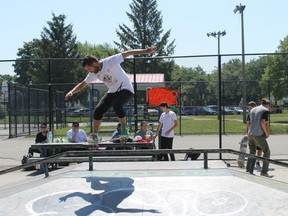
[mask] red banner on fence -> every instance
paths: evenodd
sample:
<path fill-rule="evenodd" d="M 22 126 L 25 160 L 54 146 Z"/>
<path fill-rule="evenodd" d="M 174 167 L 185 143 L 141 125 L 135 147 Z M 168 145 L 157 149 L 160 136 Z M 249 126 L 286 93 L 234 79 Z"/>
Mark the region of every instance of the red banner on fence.
<path fill-rule="evenodd" d="M 147 88 L 146 94 L 146 98 L 148 106 L 151 107 L 157 107 L 162 102 L 167 102 L 169 106 L 174 106 L 178 107 L 177 96 L 178 98 L 178 92 L 175 90 L 171 90 L 164 87 L 157 87 L 153 88 Z"/>

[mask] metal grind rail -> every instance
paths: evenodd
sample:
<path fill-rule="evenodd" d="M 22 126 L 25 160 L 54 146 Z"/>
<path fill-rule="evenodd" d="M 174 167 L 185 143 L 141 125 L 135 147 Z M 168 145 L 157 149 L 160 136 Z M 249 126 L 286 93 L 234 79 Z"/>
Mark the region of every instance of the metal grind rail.
<path fill-rule="evenodd" d="M 288 163 L 283 162 L 253 155 L 230 149 L 141 149 L 139 150 L 96 150 L 74 151 L 69 151 L 58 154 L 45 158 L 33 158 L 33 161 L 22 165 L 6 169 L 0 171 L 0 175 L 23 169 L 40 164 L 41 164 L 45 177 L 49 176 L 48 164 L 59 162 L 89 162 L 89 171 L 93 171 L 93 162 L 96 161 L 100 162 L 104 161 L 104 157 L 112 159 L 119 162 L 123 161 L 123 157 L 126 157 L 127 161 L 131 156 L 139 157 L 138 161 L 142 161 L 144 156 L 150 156 L 152 161 L 156 155 L 167 154 L 173 153 L 174 154 L 184 154 L 188 153 L 193 154 L 201 153 L 204 157 L 203 156 L 204 169 L 208 169 L 208 154 L 222 153 L 226 153 L 238 155 L 244 154 L 245 157 L 257 159 L 281 166 L 288 167 Z"/>

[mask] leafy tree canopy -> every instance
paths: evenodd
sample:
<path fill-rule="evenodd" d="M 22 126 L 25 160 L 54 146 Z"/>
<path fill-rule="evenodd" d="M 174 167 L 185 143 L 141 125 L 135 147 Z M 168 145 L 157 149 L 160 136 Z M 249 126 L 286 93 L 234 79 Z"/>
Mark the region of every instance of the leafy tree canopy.
<path fill-rule="evenodd" d="M 210 94 L 208 86 L 208 77 L 204 71 L 200 66 L 198 66 L 194 68 L 181 67 L 177 65 L 175 65 L 172 72 L 172 77 L 173 83 L 172 81 L 173 86 L 179 90 L 180 90 L 181 87 L 181 96 L 182 96 L 181 100 L 183 101 L 183 105 L 189 106 L 190 105 L 206 105 L 208 100 L 210 100 Z"/>
<path fill-rule="evenodd" d="M 113 55 L 119 52 L 109 44 L 107 43 L 96 45 L 91 44 L 86 41 L 85 43 L 78 43 L 78 47 L 79 53 L 82 57 L 83 56 L 90 54 L 88 55 L 92 55 L 100 59 L 109 56 Z"/>
<path fill-rule="evenodd" d="M 24 42 L 23 48 L 19 48 L 17 55 L 20 57 L 21 61 L 17 61 L 14 65 L 17 76 L 16 81 L 22 84 L 27 84 L 32 81 L 33 84 L 48 83 L 48 82 L 55 83 L 67 83 L 75 81 L 77 78 L 77 65 L 80 62 L 74 61 L 67 61 L 67 58 L 79 58 L 76 39 L 73 33 L 73 27 L 71 24 L 65 25 L 66 15 L 61 15 L 57 16 L 52 12 L 52 21 L 47 22 L 48 26 L 43 28 L 40 39 L 34 39 L 29 42 Z"/>
<path fill-rule="evenodd" d="M 265 89 L 270 90 L 276 101 L 280 100 L 284 97 L 288 97 L 288 54 L 287 56 L 288 49 L 288 36 L 286 36 L 283 41 L 280 41 L 280 45 L 278 46 L 278 50 L 276 50 L 276 53 L 280 53 L 277 55 L 269 56 L 269 58 L 267 58 L 267 65 L 265 69 L 265 72 L 262 78 L 261 85 L 262 89 Z"/>
<path fill-rule="evenodd" d="M 143 49 L 155 44 L 158 48 L 157 55 L 162 56 L 172 55 L 174 53 L 175 45 L 175 39 L 170 43 L 168 42 L 170 37 L 171 29 L 163 33 L 162 22 L 162 17 L 161 12 L 157 10 L 157 0 L 134 0 L 130 5 L 131 13 L 126 12 L 129 19 L 132 23 L 133 27 L 129 28 L 127 24 L 119 25 L 119 30 L 116 30 L 117 35 L 120 41 L 121 42 L 114 42 L 119 50 L 136 49 L 141 48 Z M 171 80 L 171 73 L 173 66 L 174 62 L 169 60 L 165 62 L 165 59 L 153 59 L 149 60 L 138 60 L 136 65 L 137 69 L 140 73 L 165 73 L 166 80 Z M 130 68 L 134 67 L 130 64 Z"/>

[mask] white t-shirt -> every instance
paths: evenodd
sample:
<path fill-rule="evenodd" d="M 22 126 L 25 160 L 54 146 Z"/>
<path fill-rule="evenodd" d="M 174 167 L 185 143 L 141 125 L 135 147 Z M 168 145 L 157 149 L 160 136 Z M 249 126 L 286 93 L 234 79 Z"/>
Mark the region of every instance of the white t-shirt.
<path fill-rule="evenodd" d="M 128 75 L 126 73 L 122 68 L 120 65 L 124 60 L 124 59 L 121 53 L 114 55 L 106 58 L 102 60 L 99 61 L 102 62 L 102 69 L 97 74 L 93 73 L 89 73 L 84 80 L 87 83 L 92 83 L 98 79 L 104 83 L 108 88 L 108 93 L 112 93 L 125 89 L 130 91 L 134 94 L 134 90 L 132 84 L 129 79 Z"/>
<path fill-rule="evenodd" d="M 174 130 L 171 131 L 170 134 L 166 135 L 164 134 L 173 127 L 175 123 L 174 121 L 178 119 L 177 118 L 175 112 L 171 111 L 168 112 L 163 112 L 160 117 L 159 122 L 162 123 L 162 129 L 161 136 L 166 137 L 173 138 L 174 136 Z"/>
<path fill-rule="evenodd" d="M 76 143 L 87 142 L 87 136 L 84 130 L 80 129 L 79 130 L 79 131 L 76 137 L 75 141 Z M 72 129 L 70 129 L 67 133 L 67 138 L 68 140 L 72 138 L 75 133 L 76 132 Z"/>

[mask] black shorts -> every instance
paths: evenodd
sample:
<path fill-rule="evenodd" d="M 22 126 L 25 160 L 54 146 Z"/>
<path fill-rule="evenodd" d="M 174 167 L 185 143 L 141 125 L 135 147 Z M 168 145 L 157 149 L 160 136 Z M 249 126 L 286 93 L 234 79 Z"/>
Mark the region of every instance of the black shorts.
<path fill-rule="evenodd" d="M 125 104 L 127 104 L 131 99 L 133 95 L 134 94 L 130 91 L 125 89 L 114 93 L 105 93 L 105 94 L 95 108 L 93 116 L 95 120 L 101 120 L 104 114 L 107 112 L 110 107 L 114 107 L 113 108 L 118 118 L 122 118 L 126 116 L 123 108 Z"/>

